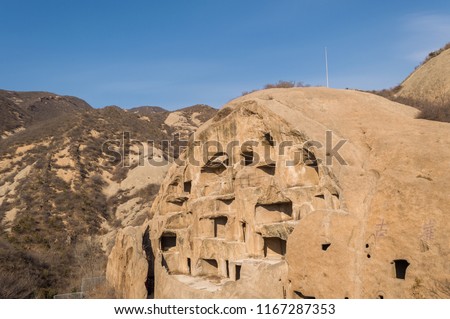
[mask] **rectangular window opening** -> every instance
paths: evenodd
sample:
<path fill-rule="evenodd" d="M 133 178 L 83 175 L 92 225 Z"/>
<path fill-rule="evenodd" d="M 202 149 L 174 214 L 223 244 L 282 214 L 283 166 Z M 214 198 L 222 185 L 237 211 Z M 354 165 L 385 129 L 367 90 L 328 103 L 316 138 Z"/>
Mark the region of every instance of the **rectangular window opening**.
<path fill-rule="evenodd" d="M 243 242 L 245 243 L 246 241 L 246 235 L 247 223 L 245 222 L 241 222 L 241 227 L 242 233 L 241 237 Z"/>
<path fill-rule="evenodd" d="M 265 237 L 264 240 L 264 257 L 269 258 L 281 258 L 285 256 L 286 252 L 286 240 L 276 237 Z"/>
<path fill-rule="evenodd" d="M 190 195 L 192 186 L 192 181 L 187 181 L 185 182 L 184 183 L 184 191 L 185 193 L 189 193 Z"/>
<path fill-rule="evenodd" d="M 176 245 L 176 234 L 172 233 L 163 233 L 163 234 L 160 239 L 160 249 L 165 252 L 165 251 L 169 251 L 175 249 Z"/>
<path fill-rule="evenodd" d="M 226 233 L 226 226 L 228 218 L 224 216 L 220 217 L 214 218 L 214 237 L 219 238 L 224 238 Z"/>
<path fill-rule="evenodd" d="M 236 281 L 240 279 L 241 277 L 241 265 L 236 265 L 235 268 L 235 279 Z"/>
<path fill-rule="evenodd" d="M 187 258 L 187 262 L 188 272 L 189 276 L 191 273 L 191 258 Z"/>
<path fill-rule="evenodd" d="M 395 271 L 397 280 L 398 279 L 405 279 L 406 277 L 406 271 L 408 267 L 410 264 L 407 260 L 403 259 L 398 259 L 393 261 L 395 265 Z"/>

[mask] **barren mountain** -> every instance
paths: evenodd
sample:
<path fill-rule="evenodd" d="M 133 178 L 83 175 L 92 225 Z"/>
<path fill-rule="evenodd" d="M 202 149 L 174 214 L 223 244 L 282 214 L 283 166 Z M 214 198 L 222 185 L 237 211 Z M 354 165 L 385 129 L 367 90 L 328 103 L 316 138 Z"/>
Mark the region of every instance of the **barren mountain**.
<path fill-rule="evenodd" d="M 165 111 L 166 115 L 162 120 L 159 116 L 142 115 L 113 106 L 95 110 L 81 99 L 42 92 L 22 92 L 0 91 L 0 136 L 0 249 L 0 275 L 2 283 L 0 297 L 50 297 L 57 293 L 78 291 L 81 278 L 101 275 L 104 271 L 105 254 L 109 252 L 118 227 L 141 224 L 147 216 L 152 201 L 166 172 L 171 153 L 170 147 L 162 148 L 160 141 L 171 140 L 171 134 L 178 132 L 178 127 L 164 122 L 173 112 Z M 189 127 L 183 127 L 181 133 L 188 135 L 204 122 L 200 120 Z M 185 113 L 175 112 L 185 123 L 190 123 L 192 117 L 182 118 Z M 214 114 L 214 109 L 208 108 L 209 114 Z"/>

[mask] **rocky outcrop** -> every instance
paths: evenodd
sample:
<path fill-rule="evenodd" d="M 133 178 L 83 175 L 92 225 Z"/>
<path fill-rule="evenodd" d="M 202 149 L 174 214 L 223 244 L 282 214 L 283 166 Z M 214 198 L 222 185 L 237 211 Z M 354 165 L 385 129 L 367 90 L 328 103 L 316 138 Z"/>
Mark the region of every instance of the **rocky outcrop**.
<path fill-rule="evenodd" d="M 415 119 L 418 110 L 367 93 L 319 88 L 268 89 L 233 100 L 194 134 L 186 151 L 170 169 L 153 204 L 150 234 L 154 257 L 155 298 L 419 298 L 449 297 L 450 290 L 448 205 L 450 201 L 448 171 L 450 164 L 450 124 Z"/>
<path fill-rule="evenodd" d="M 144 248 L 143 241 L 145 230 L 141 227 L 126 227 L 118 232 L 116 237 L 115 244 L 108 258 L 108 262 L 107 266 L 106 275 L 108 281 L 114 288 L 118 298 L 146 298 L 148 293 L 146 286 L 149 268 L 149 260 Z"/>

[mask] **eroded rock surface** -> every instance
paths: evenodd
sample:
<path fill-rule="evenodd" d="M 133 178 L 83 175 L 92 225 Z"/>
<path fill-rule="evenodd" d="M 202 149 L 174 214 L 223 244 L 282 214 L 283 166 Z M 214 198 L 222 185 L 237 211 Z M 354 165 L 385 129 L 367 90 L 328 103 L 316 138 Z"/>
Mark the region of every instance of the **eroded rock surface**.
<path fill-rule="evenodd" d="M 145 230 L 141 227 L 133 227 L 129 226 L 119 231 L 116 237 L 115 244 L 108 258 L 106 275 L 108 280 L 114 287 L 118 298 L 146 298 L 148 294 L 146 284 L 149 267 L 148 259 L 143 245 L 143 241 Z"/>
<path fill-rule="evenodd" d="M 180 162 L 171 167 L 153 204 L 150 236 L 154 254 L 155 298 L 376 298 L 449 297 L 450 270 L 449 207 L 450 128 L 449 124 L 415 119 L 417 110 L 367 93 L 319 88 L 268 89 L 233 100 L 196 132 Z"/>

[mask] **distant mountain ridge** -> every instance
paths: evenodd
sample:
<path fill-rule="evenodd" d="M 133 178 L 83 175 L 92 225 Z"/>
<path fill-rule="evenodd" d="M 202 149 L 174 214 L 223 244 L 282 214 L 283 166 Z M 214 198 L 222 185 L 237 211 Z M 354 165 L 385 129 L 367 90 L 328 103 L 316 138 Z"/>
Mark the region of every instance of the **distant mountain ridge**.
<path fill-rule="evenodd" d="M 214 116 L 217 110 L 205 104 L 198 104 L 173 111 L 169 111 L 160 107 L 154 106 L 143 106 L 130 109 L 127 111 L 139 115 L 141 119 L 152 118 L 157 120 L 167 126 L 165 131 L 170 135 L 176 133 L 180 133 L 182 138 L 187 139 L 191 132 L 202 123 L 206 122 L 209 119 Z"/>
<path fill-rule="evenodd" d="M 137 113 L 141 115 L 151 115 L 157 113 L 163 113 L 170 112 L 168 110 L 158 106 L 138 106 L 140 107 L 135 107 L 127 110 L 130 112 Z"/>
<path fill-rule="evenodd" d="M 0 90 L 0 135 L 4 137 L 8 136 L 19 130 L 19 131 L 29 127 L 36 123 L 51 120 L 57 117 L 78 114 L 93 109 L 90 105 L 84 101 L 78 98 L 70 96 L 61 96 L 56 94 L 45 92 L 19 92 Z"/>

